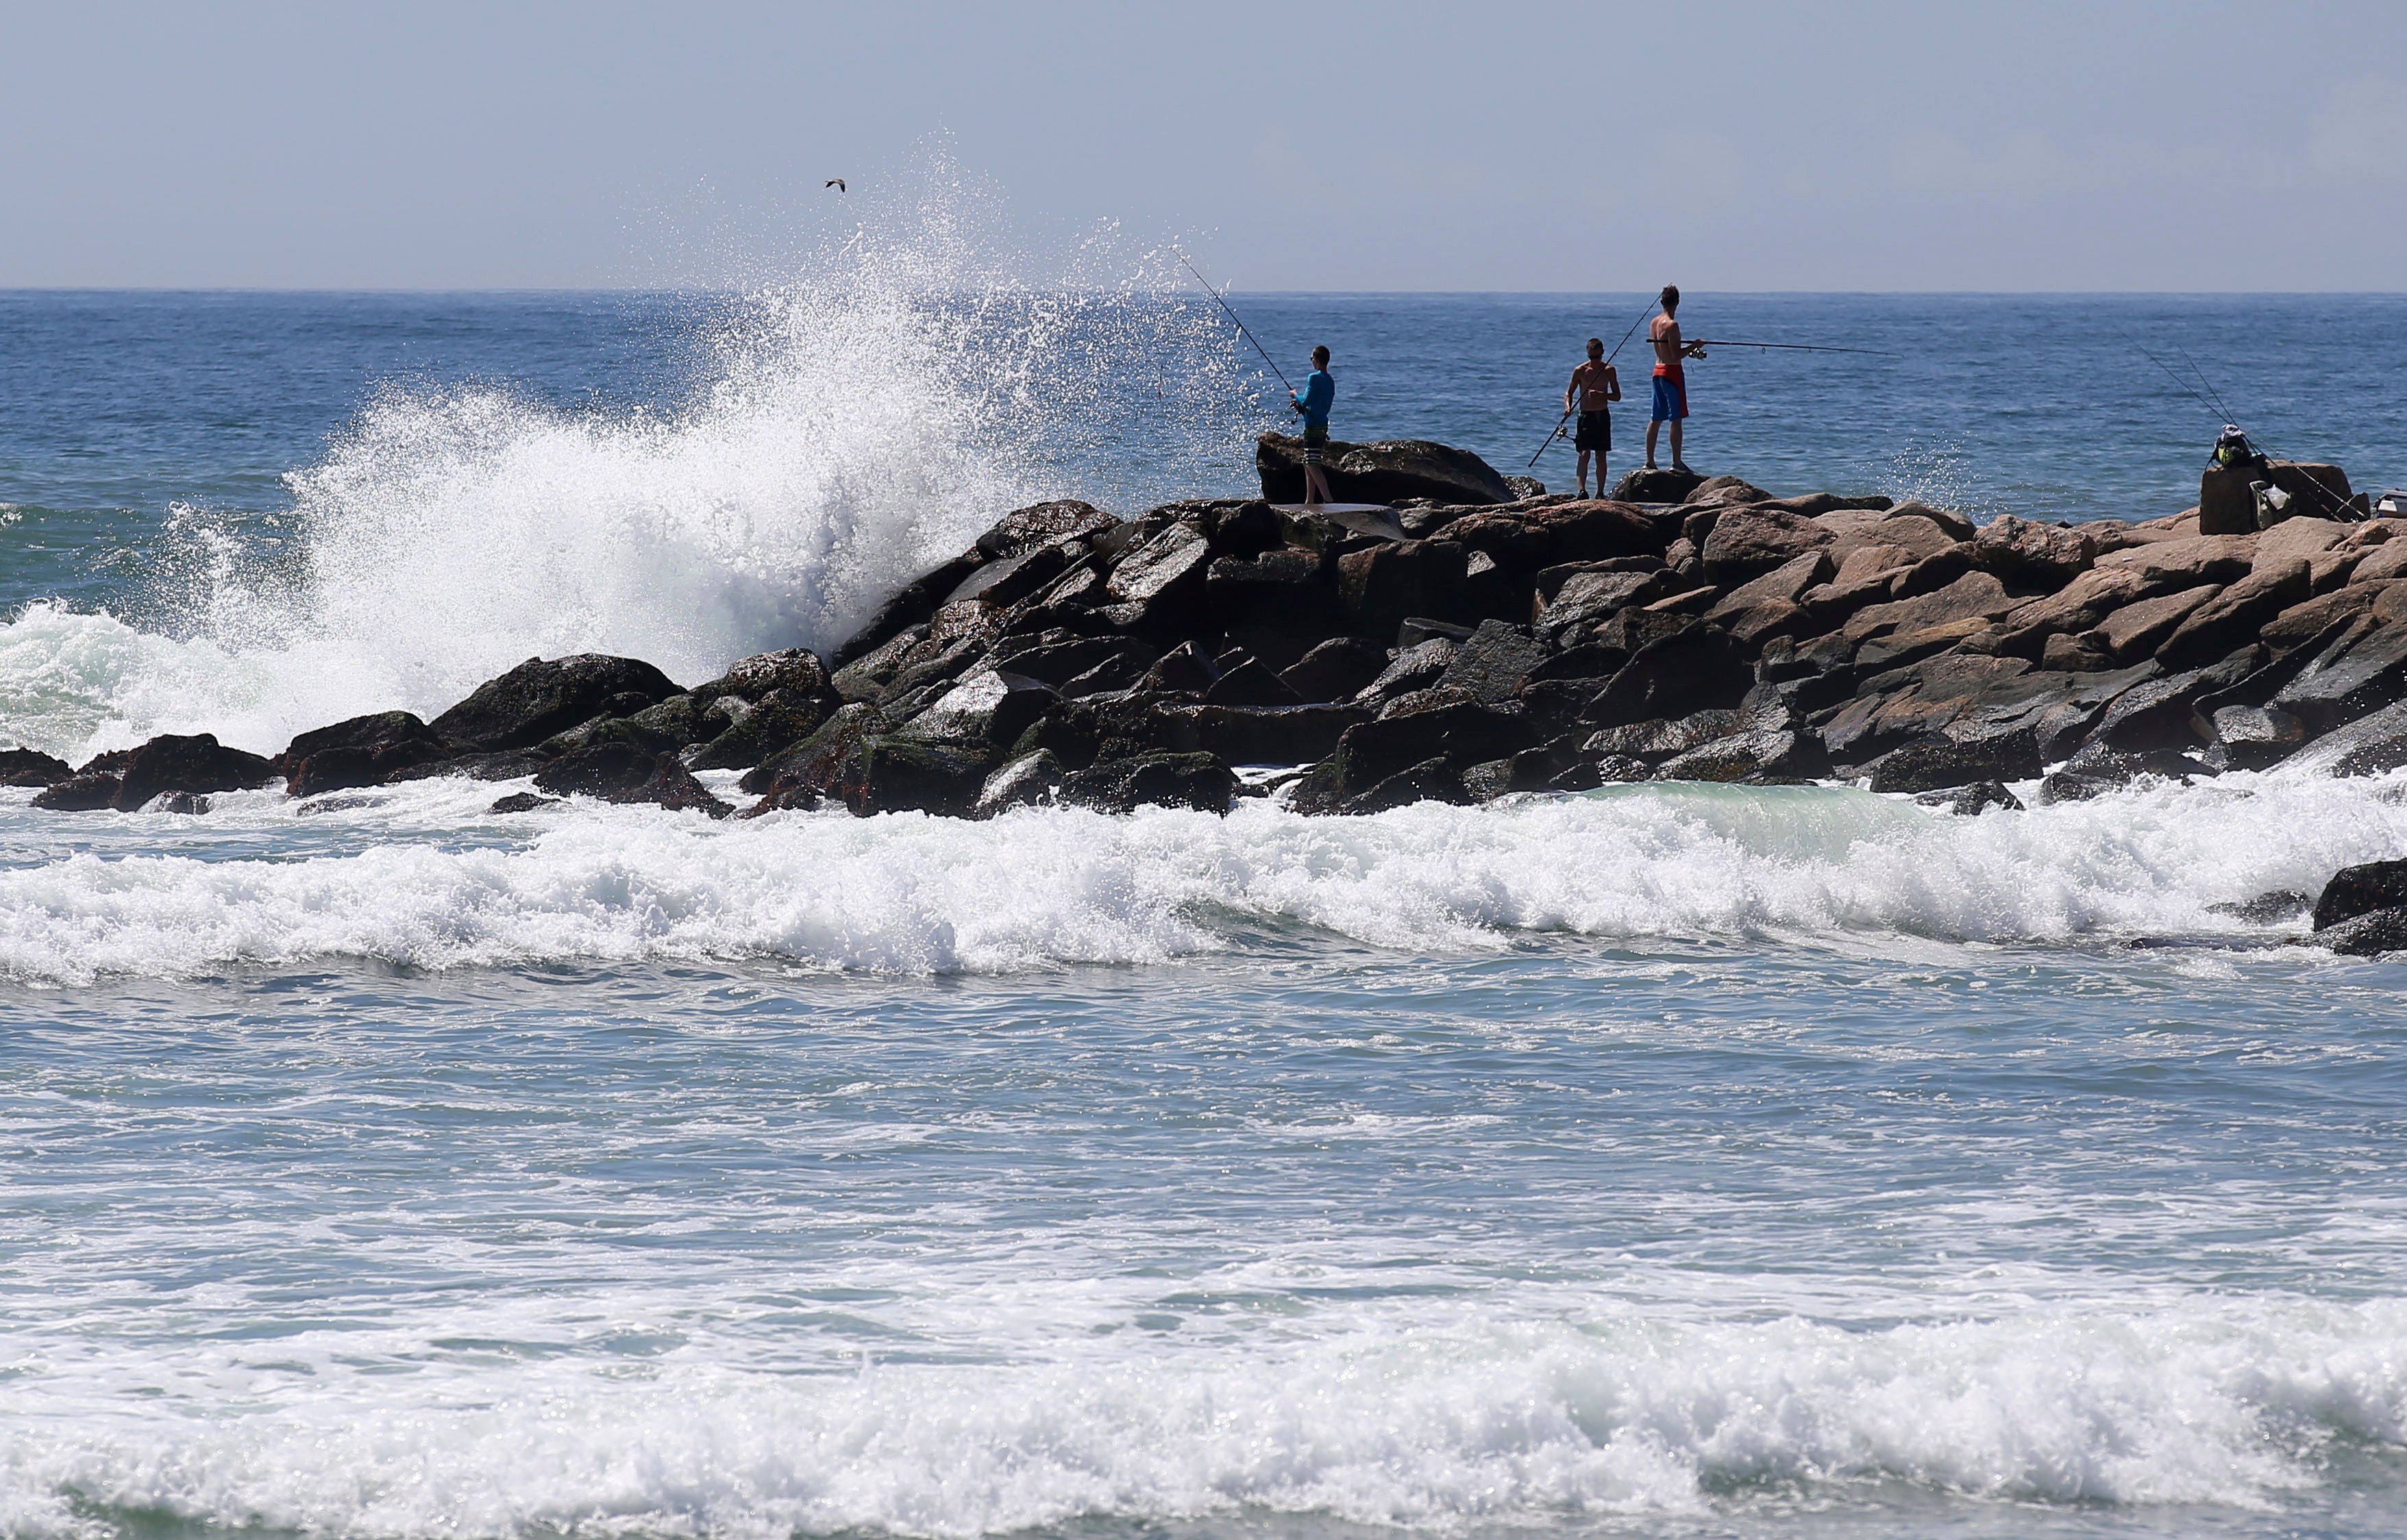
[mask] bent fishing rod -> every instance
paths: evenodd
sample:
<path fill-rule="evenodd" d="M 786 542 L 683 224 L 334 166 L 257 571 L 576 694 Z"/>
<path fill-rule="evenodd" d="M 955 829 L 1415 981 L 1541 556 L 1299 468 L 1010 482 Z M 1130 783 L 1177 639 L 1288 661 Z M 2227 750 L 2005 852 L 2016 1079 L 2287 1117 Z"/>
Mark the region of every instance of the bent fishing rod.
<path fill-rule="evenodd" d="M 1295 392 L 1292 385 L 1262 346 L 1213 285 L 1200 272 L 1182 251 L 1178 251 L 1182 264 L 1213 295 L 1219 307 L 1236 325 L 1239 331 L 1257 349 L 1292 396 Z"/>
<path fill-rule="evenodd" d="M 1538 460 L 1562 435 L 1564 428 L 1576 409 L 1575 404 L 1567 407 L 1556 425 L 1532 456 L 1525 468 L 1534 468 Z M 1621 349 L 1653 310 L 1657 302 L 1649 301 L 1605 358 L 1604 363 L 1609 365 Z"/>

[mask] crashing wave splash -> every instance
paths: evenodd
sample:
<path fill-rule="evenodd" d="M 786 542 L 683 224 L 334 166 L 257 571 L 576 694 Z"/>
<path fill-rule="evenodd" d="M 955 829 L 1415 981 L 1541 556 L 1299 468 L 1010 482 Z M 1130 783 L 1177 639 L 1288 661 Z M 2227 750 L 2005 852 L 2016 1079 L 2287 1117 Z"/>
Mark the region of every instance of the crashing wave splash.
<path fill-rule="evenodd" d="M 1242 464 L 1243 387 L 1217 321 L 1166 263 L 1102 235 L 1038 289 L 1003 235 L 972 226 L 960 188 L 942 187 L 870 215 L 864 230 L 805 264 L 806 276 L 730 303 L 703 344 L 700 378 L 680 410 L 604 416 L 550 409 L 504 388 L 384 389 L 319 464 L 289 474 L 297 538 L 285 555 L 266 560 L 186 509 L 170 534 L 185 555 L 143 607 L 169 618 L 164 635 L 44 603 L 0 625 L 0 719 L 11 739 L 75 760 L 165 732 L 214 731 L 224 742 L 272 754 L 294 733 L 369 710 L 409 708 L 431 716 L 524 658 L 593 650 L 645 658 L 681 682 L 711 677 L 735 658 L 782 646 L 830 647 L 853 632 L 886 597 L 1014 506 L 1067 494 L 1108 501 L 1138 437 L 1153 468 L 1206 486 Z M 1131 381 L 1143 377 L 1147 413 L 1132 425 Z"/>

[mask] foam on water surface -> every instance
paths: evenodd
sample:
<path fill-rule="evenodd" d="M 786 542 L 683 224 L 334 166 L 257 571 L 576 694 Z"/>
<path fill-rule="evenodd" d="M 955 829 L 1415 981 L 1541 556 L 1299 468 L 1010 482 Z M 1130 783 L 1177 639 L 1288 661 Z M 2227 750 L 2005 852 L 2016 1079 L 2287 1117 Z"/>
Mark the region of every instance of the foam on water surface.
<path fill-rule="evenodd" d="M 2157 782 L 2087 803 L 1961 820 L 1849 789 L 1635 786 L 1470 809 L 1426 804 L 1367 819 L 1305 820 L 1255 798 L 1226 818 L 1156 809 L 1119 819 L 1075 809 L 1026 809 L 983 823 L 904 814 L 860 820 L 835 810 L 732 821 L 586 804 L 524 818 L 486 817 L 496 784 L 435 779 L 370 794 L 364 806 L 319 814 L 271 791 L 221 797 L 208 815 L 88 815 L 72 826 L 29 809 L 6 817 L 7 845 L 30 853 L 92 830 L 87 848 L 0 869 L 0 971 L 27 983 L 78 983 L 113 973 L 166 977 L 353 957 L 435 968 L 561 962 L 760 957 L 829 969 L 905 973 L 1005 972 L 1069 963 L 1147 963 L 1232 945 L 1232 924 L 1294 923 L 1404 952 L 1490 950 L 1531 932 L 1605 939 L 1908 936 L 1948 942 L 2061 944 L 2246 929 L 2206 907 L 2281 888 L 2314 890 L 2339 866 L 2386 856 L 2407 840 L 2397 782 L 2268 775 L 2229 777 L 2191 787 Z"/>

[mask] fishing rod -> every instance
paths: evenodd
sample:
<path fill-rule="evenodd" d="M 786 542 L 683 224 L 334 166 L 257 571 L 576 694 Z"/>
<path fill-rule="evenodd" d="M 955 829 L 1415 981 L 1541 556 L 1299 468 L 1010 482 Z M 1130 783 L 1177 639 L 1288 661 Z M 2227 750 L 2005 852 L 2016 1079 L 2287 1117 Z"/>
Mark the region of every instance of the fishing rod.
<path fill-rule="evenodd" d="M 1683 353 L 1691 349 L 1698 350 L 1691 356 L 1703 357 L 1702 349 L 1709 347 L 1744 347 L 1760 349 L 1808 350 L 1893 357 L 1898 355 L 1886 350 L 1820 345 L 1801 345 L 1723 339 L 1683 339 Z"/>
<path fill-rule="evenodd" d="M 1180 259 L 1189 271 L 1212 294 L 1220 307 L 1237 326 L 1241 334 L 1252 344 L 1293 396 L 1294 388 L 1262 346 L 1221 295 L 1186 256 L 1183 251 L 1178 251 Z"/>
<path fill-rule="evenodd" d="M 1576 407 L 1567 406 L 1561 418 L 1530 460 L 1526 468 L 1534 468 L 1538 460 L 1560 438 Z M 1649 301 L 1605 358 L 1604 363 L 1609 365 L 1621 349 L 1652 311 L 1656 302 Z"/>
<path fill-rule="evenodd" d="M 2203 371 L 2178 343 L 2173 344 L 2198 378 L 2195 386 L 2163 360 L 2148 350 L 2127 328 L 2118 328 L 2131 348 L 2164 372 L 2179 387 L 2211 413 L 2218 414 L 2223 423 L 2236 427 L 2236 414 L 2231 412 Z M 2345 519 L 2355 512 L 2348 503 L 2310 477 L 2305 482 L 2316 494 L 2318 499 Z"/>

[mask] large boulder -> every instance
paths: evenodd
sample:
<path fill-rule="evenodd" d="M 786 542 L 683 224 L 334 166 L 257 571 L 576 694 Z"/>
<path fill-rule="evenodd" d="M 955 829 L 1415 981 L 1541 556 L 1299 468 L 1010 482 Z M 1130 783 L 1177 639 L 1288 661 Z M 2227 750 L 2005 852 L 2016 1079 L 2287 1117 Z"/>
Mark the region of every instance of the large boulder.
<path fill-rule="evenodd" d="M 1463 547 L 1447 540 L 1431 539 L 1376 545 L 1342 555 L 1337 562 L 1337 592 L 1353 633 L 1377 641 L 1394 637 L 1403 620 L 1419 616 L 1446 619 L 1460 612 L 1467 557 Z"/>
<path fill-rule="evenodd" d="M 2057 591 L 2094 564 L 2097 553 L 2093 540 L 2076 530 L 2052 527 L 2007 514 L 1981 530 L 1974 542 L 1973 555 L 1979 565 L 2012 587 L 2048 592 Z"/>
<path fill-rule="evenodd" d="M 2361 617 L 2336 639 L 2319 650 L 2269 702 L 2303 720 L 2311 734 L 2318 734 L 2363 717 L 2407 696 L 2407 624 L 2382 624 L 2371 613 Z"/>
<path fill-rule="evenodd" d="M 1177 629 L 1202 606 L 1212 554 L 1207 535 L 1191 523 L 1174 523 L 1120 558 L 1104 590 L 1109 602 L 1104 614 L 1123 630 L 1162 632 Z"/>
<path fill-rule="evenodd" d="M 2233 649 L 2255 639 L 2260 628 L 2292 606 L 2309 598 L 2308 563 L 2295 558 L 2258 566 L 2198 606 L 2174 629 L 2158 649 L 2158 657 L 2170 668 L 2190 667 L 2227 654 Z"/>
<path fill-rule="evenodd" d="M 845 756 L 835 777 L 834 792 L 856 817 L 868 817 L 885 813 L 914 811 L 964 818 L 975 811 L 988 773 L 987 759 L 938 742 L 885 735 L 863 738 Z"/>
<path fill-rule="evenodd" d="M 1584 716 L 1590 724 L 1601 727 L 1682 715 L 1704 708 L 1737 706 L 1755 683 L 1751 657 L 1745 646 L 1716 626 L 1694 624 L 1639 647 L 1591 702 Z"/>
<path fill-rule="evenodd" d="M 290 796 L 306 797 L 329 791 L 382 784 L 397 771 L 454 758 L 470 750 L 467 745 L 445 738 L 414 714 L 397 710 L 362 716 L 296 735 L 279 759 Z"/>
<path fill-rule="evenodd" d="M 1873 768 L 1870 789 L 1877 793 L 1926 792 L 1994 781 L 2022 780 L 2038 777 L 2044 768 L 2034 735 L 2014 732 L 1967 743 L 1935 734 L 1905 744 L 1882 757 Z"/>
<path fill-rule="evenodd" d="M 680 692 L 655 666 L 639 660 L 597 654 L 581 654 L 556 660 L 532 659 L 477 688 L 471 695 L 427 724 L 435 735 L 486 751 L 528 748 L 597 715 L 627 716 Z"/>
<path fill-rule="evenodd" d="M 833 692 L 812 693 L 781 688 L 770 690 L 718 734 L 694 749 L 683 761 L 691 769 L 747 769 L 807 738 L 827 720 L 838 703 Z M 632 720 L 642 722 L 644 713 Z"/>
<path fill-rule="evenodd" d="M 614 804 L 649 804 L 675 810 L 700 811 L 713 818 L 725 818 L 734 810 L 711 793 L 670 755 L 649 752 L 628 743 L 605 743 L 573 752 L 546 764 L 535 776 L 536 786 L 558 796 L 581 795 Z"/>
<path fill-rule="evenodd" d="M 1391 505 L 1406 499 L 1424 498 L 1447 506 L 1491 505 L 1515 501 L 1515 494 L 1500 474 L 1474 453 L 1427 440 L 1395 440 L 1359 445 L 1332 441 L 1325 447 L 1323 469 L 1335 501 Z M 1274 503 L 1302 502 L 1304 485 L 1302 439 L 1266 431 L 1258 440 L 1257 465 L 1264 499 Z"/>
<path fill-rule="evenodd" d="M 1637 469 L 1627 473 L 1616 483 L 1611 494 L 1613 500 L 1631 503 L 1679 505 L 1687 502 L 1709 483 L 1693 472 L 1664 467 Z M 1715 478 L 1724 485 L 1717 490 L 1716 501 L 1730 500 L 1733 478 Z"/>
<path fill-rule="evenodd" d="M 1051 686 L 1018 674 L 982 668 L 967 675 L 898 731 L 901 737 L 946 744 L 986 761 L 1015 742 L 1024 731 L 1062 699 Z"/>
<path fill-rule="evenodd" d="M 1118 521 L 1110 515 L 1085 503 L 1073 500 L 1061 500 L 1030 506 L 1007 514 L 976 540 L 976 549 L 989 561 L 1008 559 L 1068 539 L 1091 536 L 1110 528 Z"/>
<path fill-rule="evenodd" d="M 257 789 L 276 778 L 275 763 L 263 757 L 221 745 L 213 734 L 160 735 L 128 752 L 121 764 L 104 767 L 96 762 L 75 776 L 52 785 L 34 799 L 34 806 L 55 810 L 137 810 L 159 796 Z"/>
<path fill-rule="evenodd" d="M 1719 513 L 1700 549 L 1705 568 L 1716 583 L 1737 583 L 1759 577 L 1834 542 L 1833 533 L 1811 519 L 1775 507 L 1728 508 Z"/>
<path fill-rule="evenodd" d="M 1225 814 L 1237 791 L 1237 778 L 1227 763 L 1209 752 L 1152 752 L 1102 763 L 1070 774 L 1060 788 L 1062 802 L 1121 814 L 1148 806 Z"/>
<path fill-rule="evenodd" d="M 733 664 L 719 677 L 694 687 L 689 693 L 697 703 L 706 704 L 730 695 L 755 702 L 776 689 L 819 697 L 833 697 L 829 668 L 817 654 L 805 648 L 792 648 L 749 656 Z"/>
<path fill-rule="evenodd" d="M 2338 872 L 2324 888 L 2313 909 L 2313 927 L 2317 933 L 2372 911 L 2407 906 L 2407 859 L 2357 864 Z"/>
<path fill-rule="evenodd" d="M 1376 642 L 1360 637 L 1333 637 L 1316 645 L 1279 676 L 1305 702 L 1335 702 L 1347 700 L 1377 678 L 1389 664 L 1387 649 Z"/>
<path fill-rule="evenodd" d="M 0 786 L 46 788 L 70 778 L 76 773 L 66 762 L 34 749 L 16 748 L 0 751 Z"/>
<path fill-rule="evenodd" d="M 1526 717 L 1465 700 L 1360 723 L 1346 730 L 1333 750 L 1298 786 L 1289 805 L 1302 813 L 1333 813 L 1395 776 L 1435 760 L 1455 772 L 1532 747 L 1536 734 Z"/>

